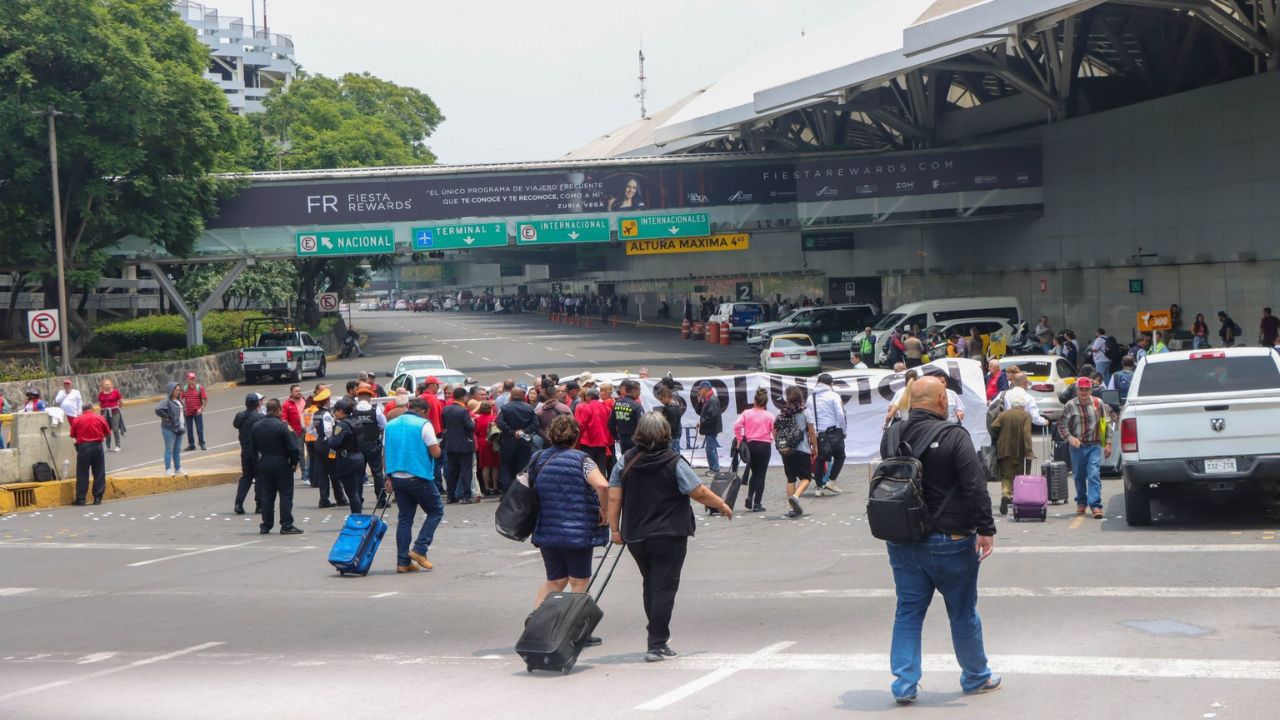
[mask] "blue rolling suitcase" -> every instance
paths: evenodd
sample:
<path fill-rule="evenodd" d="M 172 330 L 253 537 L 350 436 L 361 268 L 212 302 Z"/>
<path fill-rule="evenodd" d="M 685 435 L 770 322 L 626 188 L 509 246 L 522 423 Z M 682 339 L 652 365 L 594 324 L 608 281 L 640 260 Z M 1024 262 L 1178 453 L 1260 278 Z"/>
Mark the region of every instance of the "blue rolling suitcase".
<path fill-rule="evenodd" d="M 380 515 L 366 514 L 352 514 L 348 516 L 339 535 L 330 551 L 328 559 L 341 575 L 352 574 L 367 575 L 374 557 L 387 530 L 387 525 L 383 519 L 386 511 L 385 505 Z"/>

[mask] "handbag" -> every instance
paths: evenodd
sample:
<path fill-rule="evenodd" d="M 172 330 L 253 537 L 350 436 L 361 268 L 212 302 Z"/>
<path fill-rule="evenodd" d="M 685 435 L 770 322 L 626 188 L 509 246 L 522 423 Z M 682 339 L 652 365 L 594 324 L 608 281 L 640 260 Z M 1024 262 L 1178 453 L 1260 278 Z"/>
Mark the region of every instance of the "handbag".
<path fill-rule="evenodd" d="M 542 452 L 530 462 L 531 471 L 519 473 L 503 495 L 495 513 L 495 530 L 502 536 L 521 543 L 530 536 L 536 527 L 539 511 L 539 505 L 536 489 L 536 472 L 555 454 Z M 535 464 L 542 455 L 548 455 L 540 464 Z"/>

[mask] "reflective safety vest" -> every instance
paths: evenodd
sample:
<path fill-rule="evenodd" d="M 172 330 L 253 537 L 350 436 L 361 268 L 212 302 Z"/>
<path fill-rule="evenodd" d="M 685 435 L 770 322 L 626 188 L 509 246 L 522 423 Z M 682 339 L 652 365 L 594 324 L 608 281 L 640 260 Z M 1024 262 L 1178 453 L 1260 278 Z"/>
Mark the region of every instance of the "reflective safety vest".
<path fill-rule="evenodd" d="M 301 421 L 302 425 L 305 430 L 304 437 L 304 442 L 314 442 L 318 439 L 313 419 L 316 413 L 316 409 L 314 405 L 309 405 L 307 409 L 303 412 Z"/>

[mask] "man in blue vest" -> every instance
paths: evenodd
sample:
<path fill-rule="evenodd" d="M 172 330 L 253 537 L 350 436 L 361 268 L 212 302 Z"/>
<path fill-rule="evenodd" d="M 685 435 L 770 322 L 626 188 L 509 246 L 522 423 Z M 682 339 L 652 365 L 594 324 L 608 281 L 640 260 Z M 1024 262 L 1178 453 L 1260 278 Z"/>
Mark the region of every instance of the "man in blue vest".
<path fill-rule="evenodd" d="M 397 540 L 397 574 L 432 569 L 432 564 L 426 556 L 435 532 L 443 517 L 444 509 L 439 488 L 435 481 L 435 463 L 441 451 L 433 426 L 427 419 L 428 404 L 420 398 L 413 398 L 405 413 L 386 424 L 383 442 L 385 453 L 385 492 L 394 494 L 398 510 Z M 420 506 L 426 516 L 411 549 L 410 544 L 415 513 Z"/>

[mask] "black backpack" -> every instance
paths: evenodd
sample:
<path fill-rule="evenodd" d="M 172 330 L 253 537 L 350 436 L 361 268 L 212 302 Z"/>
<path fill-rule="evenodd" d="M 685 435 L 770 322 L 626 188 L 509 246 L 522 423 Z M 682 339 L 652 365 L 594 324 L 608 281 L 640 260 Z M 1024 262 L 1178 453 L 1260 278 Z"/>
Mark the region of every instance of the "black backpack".
<path fill-rule="evenodd" d="M 923 467 L 920 460 L 942 433 L 952 426 L 938 421 L 919 443 L 918 450 L 901 440 L 904 428 L 910 423 L 903 422 L 890 427 L 888 447 L 899 454 L 882 459 L 871 480 L 866 515 L 873 536 L 881 540 L 898 543 L 917 543 L 928 537 L 959 484 L 953 486 L 930 519 L 923 492 Z"/>
<path fill-rule="evenodd" d="M 796 419 L 803 417 L 803 413 L 789 416 L 779 416 L 774 423 L 774 436 L 775 446 L 781 454 L 786 455 L 794 451 L 796 447 L 804 441 L 804 431 L 802 423 Z"/>
<path fill-rule="evenodd" d="M 35 482 L 48 482 L 56 479 L 56 475 L 52 466 L 48 462 L 40 461 L 33 464 L 32 469 Z"/>
<path fill-rule="evenodd" d="M 1118 366 L 1121 362 L 1124 355 L 1114 337 L 1107 335 L 1105 338 L 1104 354 L 1113 366 Z"/>

